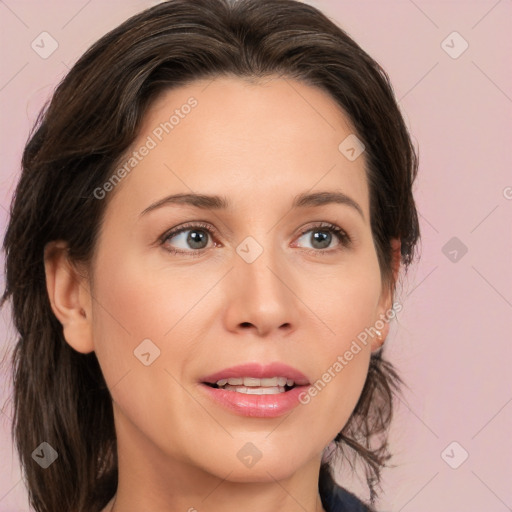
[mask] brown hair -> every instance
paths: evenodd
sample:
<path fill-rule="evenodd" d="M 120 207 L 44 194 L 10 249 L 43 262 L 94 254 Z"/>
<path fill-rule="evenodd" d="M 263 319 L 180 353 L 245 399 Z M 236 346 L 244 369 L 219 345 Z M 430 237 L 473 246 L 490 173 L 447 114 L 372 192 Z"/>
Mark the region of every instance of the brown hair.
<path fill-rule="evenodd" d="M 3 246 L 6 253 L 6 286 L 0 304 L 11 298 L 14 323 L 19 334 L 12 358 L 14 393 L 13 434 L 26 478 L 31 506 L 38 512 L 65 510 L 80 512 L 100 511 L 115 493 L 117 485 L 117 450 L 111 398 L 94 352 L 87 354 L 77 353 L 64 340 L 62 326 L 52 312 L 46 288 L 43 254 L 45 245 L 52 240 L 66 240 L 72 261 L 90 263 L 107 200 L 97 200 L 93 191 L 104 183 L 137 135 L 147 108 L 163 91 L 201 79 L 227 75 L 256 79 L 277 74 L 317 87 L 328 93 L 348 116 L 364 146 L 370 195 L 371 229 L 384 282 L 394 290 L 391 238 L 401 239 L 400 261 L 407 270 L 420 234 L 412 187 L 417 171 L 417 158 L 386 72 L 345 33 L 317 9 L 294 0 L 170 0 L 135 15 L 97 41 L 69 71 L 39 115 L 23 153 L 21 174 L 11 205 L 10 218 Z M 335 440 L 342 453 L 350 451 L 364 462 L 373 504 L 381 469 L 389 457 L 386 434 L 392 415 L 393 396 L 402 381 L 379 351 L 373 353 L 365 385 L 351 418 Z M 43 440 L 58 449 L 58 462 L 44 470 L 32 460 L 31 453 Z M 323 462 L 318 485 L 323 490 L 333 481 L 331 462 Z M 381 441 L 373 447 L 375 435 Z"/>

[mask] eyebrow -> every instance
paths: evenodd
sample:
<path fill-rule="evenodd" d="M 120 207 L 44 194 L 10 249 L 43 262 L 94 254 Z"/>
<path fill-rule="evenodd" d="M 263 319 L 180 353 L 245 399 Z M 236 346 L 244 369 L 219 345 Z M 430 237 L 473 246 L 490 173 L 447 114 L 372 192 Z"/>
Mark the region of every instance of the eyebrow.
<path fill-rule="evenodd" d="M 175 205 L 187 205 L 206 210 L 225 210 L 229 209 L 231 205 L 229 200 L 224 196 L 189 193 L 181 193 L 168 196 L 152 204 L 142 211 L 140 217 L 154 210 L 164 206 Z M 354 199 L 341 192 L 325 191 L 323 192 L 307 193 L 307 192 L 297 195 L 294 199 L 292 205 L 292 209 L 321 207 L 330 204 L 341 204 L 346 205 L 354 209 L 365 219 L 363 211 L 360 205 Z"/>

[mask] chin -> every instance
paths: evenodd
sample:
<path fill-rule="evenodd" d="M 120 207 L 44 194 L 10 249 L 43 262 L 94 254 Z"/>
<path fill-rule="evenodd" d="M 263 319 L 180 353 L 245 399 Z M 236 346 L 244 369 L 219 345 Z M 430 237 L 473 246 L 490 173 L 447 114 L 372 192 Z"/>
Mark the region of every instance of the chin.
<path fill-rule="evenodd" d="M 242 482 L 265 483 L 272 482 L 276 480 L 285 480 L 291 477 L 304 465 L 308 463 L 308 457 L 306 453 L 301 456 L 297 452 L 296 448 L 291 450 L 292 456 L 288 450 L 279 449 L 278 447 L 263 449 L 258 453 L 255 448 L 251 447 L 251 442 L 240 444 L 241 448 L 237 448 L 235 451 L 227 449 L 225 453 L 232 453 L 232 456 L 217 458 L 211 460 L 207 470 L 218 477 L 233 482 Z M 246 454 L 251 454 L 248 458 Z"/>
<path fill-rule="evenodd" d="M 240 483 L 268 483 L 285 480 L 292 477 L 298 470 L 298 467 L 292 467 L 288 464 L 274 464 L 260 465 L 261 461 L 251 468 L 235 468 L 226 479 L 228 481 Z M 227 477 L 223 473 L 222 478 Z"/>

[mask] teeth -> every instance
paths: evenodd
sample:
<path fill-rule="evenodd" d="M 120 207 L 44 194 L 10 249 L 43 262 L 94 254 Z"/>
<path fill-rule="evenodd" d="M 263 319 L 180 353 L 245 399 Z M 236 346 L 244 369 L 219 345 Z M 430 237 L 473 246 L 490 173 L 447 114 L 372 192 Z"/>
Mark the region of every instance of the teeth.
<path fill-rule="evenodd" d="M 285 388 L 281 386 L 273 387 L 254 387 L 236 386 L 226 385 L 223 389 L 237 392 L 247 394 L 261 395 L 272 394 L 277 394 L 285 392 Z"/>
<path fill-rule="evenodd" d="M 285 385 L 290 386 L 294 386 L 294 381 L 285 377 L 262 378 L 262 379 L 250 377 L 241 377 L 237 378 L 220 379 L 216 384 L 220 387 L 229 386 L 259 387 L 284 387 Z"/>

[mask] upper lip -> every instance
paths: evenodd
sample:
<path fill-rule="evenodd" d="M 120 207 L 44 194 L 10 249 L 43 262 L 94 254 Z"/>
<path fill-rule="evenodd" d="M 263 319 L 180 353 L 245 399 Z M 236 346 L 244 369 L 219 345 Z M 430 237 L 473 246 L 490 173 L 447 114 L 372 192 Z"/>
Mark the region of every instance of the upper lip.
<path fill-rule="evenodd" d="M 227 368 L 203 377 L 201 381 L 205 383 L 215 384 L 218 380 L 239 377 L 270 378 L 275 377 L 285 377 L 294 381 L 295 385 L 309 385 L 309 380 L 305 375 L 297 369 L 290 366 L 284 363 L 278 362 L 274 362 L 269 364 L 249 363 L 239 365 Z"/>

